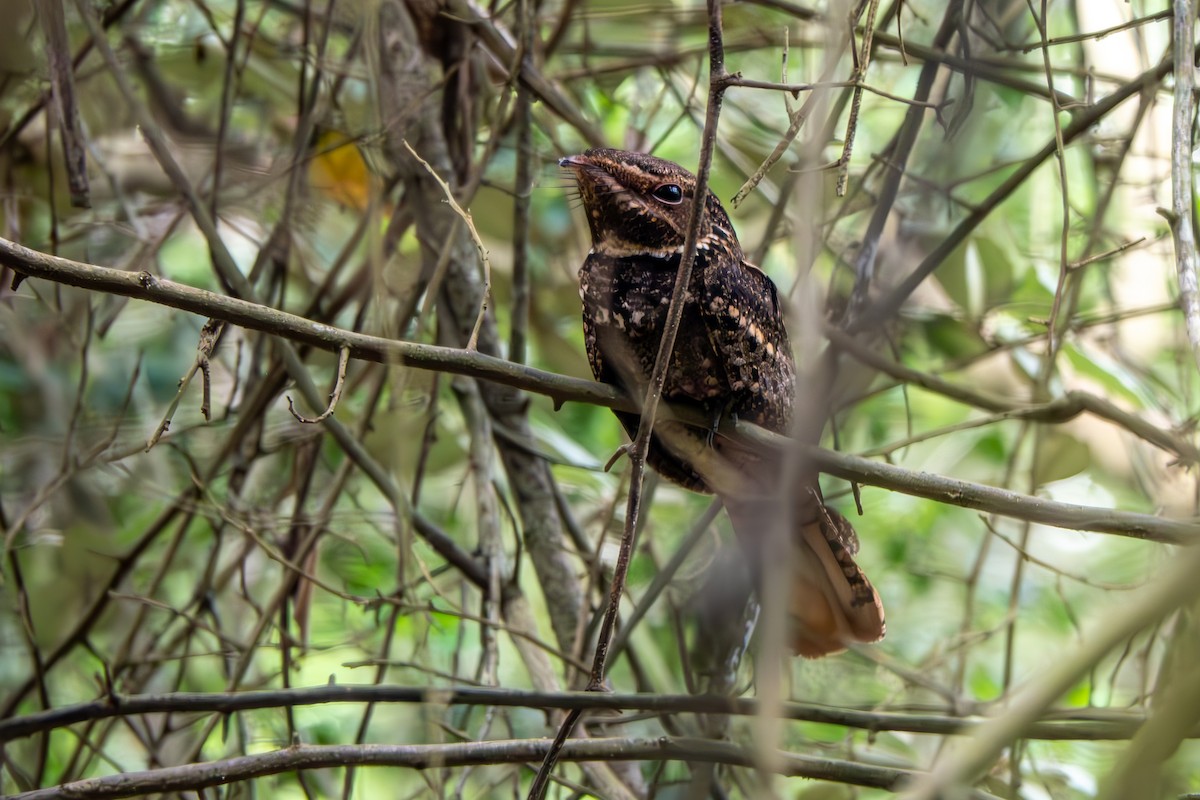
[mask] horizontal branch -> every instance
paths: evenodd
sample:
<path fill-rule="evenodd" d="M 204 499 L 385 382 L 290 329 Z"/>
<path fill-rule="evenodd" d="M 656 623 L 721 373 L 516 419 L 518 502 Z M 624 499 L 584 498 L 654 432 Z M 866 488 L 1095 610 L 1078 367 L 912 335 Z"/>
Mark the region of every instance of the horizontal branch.
<path fill-rule="evenodd" d="M 555 374 L 477 352 L 387 339 L 319 323 L 276 309 L 162 279 L 145 272 L 135 273 L 53 257 L 0 238 L 0 263 L 23 276 L 149 301 L 307 344 L 335 353 L 346 348 L 354 358 L 463 375 L 492 381 L 551 397 L 557 405 L 570 400 L 624 410 L 637 410 L 636 402 L 607 384 Z M 1195 520 L 1176 520 L 1119 510 L 1062 503 L 947 477 L 914 471 L 810 446 L 805 453 L 815 467 L 843 479 L 976 510 L 1069 529 L 1115 534 L 1165 543 L 1182 544 L 1200 542 L 1200 524 Z M 729 436 L 763 447 L 784 448 L 792 445 L 788 439 L 750 425 L 731 423 L 727 429 Z M 1179 443 L 1160 440 L 1155 443 L 1180 451 Z M 698 420 L 705 427 L 712 421 Z"/>
<path fill-rule="evenodd" d="M 576 401 L 635 411 L 637 406 L 616 389 L 608 385 L 547 372 L 474 351 L 387 339 L 320 323 L 278 309 L 174 282 L 145 272 L 129 272 L 47 255 L 0 237 L 0 264 L 26 277 L 40 278 L 71 286 L 148 301 L 282 337 L 335 353 L 347 348 L 355 359 L 402 365 L 486 379 L 551 397 L 555 402 Z"/>
<path fill-rule="evenodd" d="M 369 744 L 321 746 L 298 745 L 274 751 L 208 762 L 125 773 L 71 782 L 60 786 L 13 795 L 11 800 L 47 800 L 63 798 L 116 798 L 188 791 L 292 771 L 353 766 L 383 766 L 419 769 L 498 764 L 521 764 L 541 760 L 550 745 L 548 738 L 440 744 L 400 745 Z M 745 748 L 729 743 L 684 737 L 602 738 L 566 741 L 558 757 L 563 761 L 631 760 L 677 760 L 763 768 L 761 756 L 754 748 Z M 777 774 L 894 790 L 922 773 L 847 761 L 779 753 L 767 762 Z M 977 789 L 968 796 L 976 798 L 995 798 Z"/>
<path fill-rule="evenodd" d="M 937 375 L 916 370 L 894 361 L 863 345 L 860 341 L 839 328 L 826 324 L 821 328 L 831 343 L 860 362 L 902 382 L 920 387 L 968 406 L 1025 420 L 1049 423 L 1064 423 L 1086 412 L 1105 420 L 1160 448 L 1173 454 L 1181 461 L 1191 464 L 1200 463 L 1200 449 L 1170 431 L 1157 427 L 1142 417 L 1123 410 L 1103 398 L 1081 391 L 1070 391 L 1048 402 L 1039 404 L 1017 403 L 953 383 Z"/>
<path fill-rule="evenodd" d="M 437 688 L 384 685 L 324 685 L 312 687 L 220 693 L 174 693 L 158 695 L 111 696 L 103 699 L 0 720 L 0 742 L 85 722 L 147 713 L 211 713 L 228 714 L 241 711 L 296 707 L 334 703 L 427 703 L 568 710 L 579 709 L 665 713 L 726 714 L 751 717 L 759 713 L 760 705 L 756 700 L 710 695 L 667 695 L 578 692 L 541 692 L 482 687 L 455 687 Z M 828 724 L 871 731 L 897 731 L 941 735 L 970 734 L 984 719 L 922 713 L 895 713 L 837 708 L 824 705 L 787 702 L 776 707 L 772 713 L 784 719 Z M 1063 718 L 1062 713 L 1038 723 L 1025 732 L 1026 738 L 1052 740 L 1118 740 L 1131 738 L 1145 720 L 1140 714 L 1094 710 L 1067 712 L 1081 716 Z"/>
<path fill-rule="evenodd" d="M 1108 533 L 1163 543 L 1188 545 L 1200 543 L 1200 523 L 1193 519 L 1179 520 L 1108 508 L 1060 502 L 930 473 L 911 471 L 889 464 L 813 446 L 803 446 L 806 458 L 820 471 L 857 483 L 865 484 L 962 507 L 1071 530 Z M 751 434 L 758 438 L 758 429 Z"/>

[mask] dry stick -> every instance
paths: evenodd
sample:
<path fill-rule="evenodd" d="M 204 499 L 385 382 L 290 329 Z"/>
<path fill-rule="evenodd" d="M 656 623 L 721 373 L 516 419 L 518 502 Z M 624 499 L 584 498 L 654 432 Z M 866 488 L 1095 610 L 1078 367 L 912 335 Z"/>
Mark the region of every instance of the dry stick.
<path fill-rule="evenodd" d="M 616 636 L 610 649 L 610 657 L 614 658 L 625 649 L 636 626 L 674 579 L 686 559 L 690 556 L 701 539 L 708 534 L 710 528 L 723 506 L 719 499 L 714 499 L 706 510 L 692 526 L 666 564 L 657 569 L 653 580 L 642 596 Z"/>
<path fill-rule="evenodd" d="M 1191 0 L 1176 0 L 1174 4 L 1174 99 L 1172 125 L 1171 171 L 1172 175 L 1172 212 L 1168 217 L 1175 245 L 1180 301 L 1194 358 L 1200 368 L 1200 293 L 1197 286 L 1197 253 L 1193 221 L 1194 217 L 1192 177 L 1192 134 L 1194 114 L 1195 69 L 1193 59 L 1194 14 Z"/>
<path fill-rule="evenodd" d="M 708 182 L 715 142 L 717 126 L 725 87 L 722 80 L 725 76 L 721 0 L 709 0 L 709 21 L 710 92 L 696 177 L 692 210 L 659 349 L 642 410 L 640 426 L 631 451 L 631 480 L 625 531 L 615 573 L 609 608 L 601 628 L 590 688 L 601 689 L 607 651 L 619 604 L 640 510 L 641 489 L 645 463 L 655 418 L 662 394 L 684 308 L 687 287 L 690 281 L 708 189 Z"/>
<path fill-rule="evenodd" d="M 602 690 L 609 647 L 624 590 L 625 581 L 635 542 L 641 508 L 643 480 L 650 439 L 681 319 L 696 253 L 701 222 L 708 191 L 708 183 L 719 115 L 725 87 L 723 80 L 725 76 L 721 0 L 708 0 L 709 26 L 710 87 L 691 212 L 658 353 L 644 401 L 639 429 L 629 450 L 630 482 L 624 531 L 614 570 L 608 605 L 601 624 L 588 689 L 594 691 Z M 566 717 L 545 757 L 528 795 L 531 800 L 540 800 L 544 795 L 558 755 L 583 712 L 575 711 Z"/>
<path fill-rule="evenodd" d="M 35 626 L 26 583 L 21 565 L 20 550 L 16 548 L 9 548 L 5 554 L 8 560 L 16 601 L 16 615 L 19 621 L 22 639 L 31 662 L 32 674 L 30 678 L 36 686 L 38 701 L 44 709 L 51 709 L 53 704 L 49 695 L 47 676 L 47 668 L 40 649 L 37 630 Z M 36 766 L 30 779 L 30 783 L 41 783 L 44 778 L 49 748 L 50 737 L 44 737 L 37 744 Z M 0 509 L 0 525 L 7 524 Z M 0 735 L 0 742 L 5 738 Z"/>
<path fill-rule="evenodd" d="M 785 93 L 785 101 L 787 95 L 797 95 L 802 92 L 840 88 L 861 89 L 865 92 L 906 105 L 919 107 L 937 112 L 942 108 L 941 104 L 916 100 L 895 94 L 854 79 L 847 80 L 811 83 L 790 83 L 785 80 L 776 82 L 747 79 L 735 73 L 728 76 L 724 81 L 727 86 L 777 91 Z M 790 118 L 794 112 L 789 108 L 787 112 Z"/>
<path fill-rule="evenodd" d="M 308 155 L 321 108 L 318 101 L 325 86 L 322 76 L 329 39 L 333 28 L 333 19 L 326 18 L 312 58 L 312 74 L 308 72 L 310 58 L 301 58 L 296 97 L 299 103 L 299 118 L 293 133 L 287 180 L 280 220 L 272 234 L 280 234 L 280 245 L 286 252 L 290 248 L 291 238 L 285 234 L 294 222 L 299 198 L 303 196 L 302 184 L 308 172 L 301 167 Z M 305 3 L 302 22 L 303 36 L 301 52 L 308 56 L 311 46 L 311 3 Z M 250 273 L 250 284 L 255 283 L 261 269 L 268 263 L 271 244 L 261 251 Z M 243 70 L 249 62 L 253 48 L 247 47 Z M 218 194 L 221 188 L 214 183 L 214 194 Z M 234 59 L 231 37 L 230 59 Z M 328 8 L 333 9 L 334 0 L 330 0 Z"/>
<path fill-rule="evenodd" d="M 497 635 L 501 625 L 502 580 L 507 577 L 504 553 L 499 501 L 496 494 L 494 470 L 497 461 L 490 417 L 481 396 L 479 384 L 471 379 L 459 378 L 451 383 L 470 434 L 468 471 L 475 486 L 475 514 L 477 530 L 477 548 L 483 556 L 488 572 L 488 584 L 481 599 L 481 617 L 488 622 L 480 625 L 481 653 L 475 679 L 488 686 L 499 686 L 497 667 L 499 661 Z M 497 710 L 489 706 L 485 711 L 481 729 L 472 735 L 477 740 L 487 739 Z M 471 771 L 465 769 L 460 776 L 455 796 L 460 796 Z"/>
<path fill-rule="evenodd" d="M 767 173 L 785 155 L 818 100 L 815 92 L 809 95 L 802 107 L 790 115 L 789 126 L 772 151 L 753 174 L 740 187 L 731 200 L 731 204 L 735 209 L 744 201 L 765 177 Z M 830 59 L 825 72 L 818 81 L 818 85 L 824 85 L 829 83 L 837 66 L 837 59 Z"/>
<path fill-rule="evenodd" d="M 873 36 L 878 45 L 898 50 L 907 66 L 907 56 L 913 56 L 924 61 L 936 61 L 960 73 L 969 75 L 1037 97 L 1047 98 L 1052 94 L 1060 97 L 1060 105 L 1077 104 L 1078 100 L 1060 91 L 1014 77 L 1011 73 L 1016 70 L 1030 70 L 1036 67 L 1011 60 L 1004 63 L 993 60 L 959 57 L 927 45 L 904 40 L 901 36 L 890 34 L 883 30 L 877 30 Z M 824 15 L 809 8 L 797 5 L 789 0 L 750 0 L 754 4 L 778 10 L 804 21 L 824 20 Z"/>
<path fill-rule="evenodd" d="M 79 112 L 63 4 L 57 0 L 36 0 L 37 15 L 45 37 L 53 103 L 58 119 L 58 129 L 66 170 L 71 203 L 75 207 L 90 208 L 90 195 L 86 161 L 86 145 Z"/>
<path fill-rule="evenodd" d="M 530 214 L 533 186 L 532 91 L 518 80 L 516 84 L 516 97 L 514 113 L 514 124 L 516 128 L 516 167 L 514 181 L 514 193 L 511 290 L 512 300 L 510 320 L 509 358 L 518 363 L 526 362 L 527 334 L 530 307 L 529 244 L 531 223 Z M 519 62 L 533 61 L 534 35 L 535 27 L 532 10 L 533 0 L 518 0 L 519 46 L 517 52 Z M 514 64 L 513 71 L 520 75 L 520 63 Z"/>
<path fill-rule="evenodd" d="M 810 94 L 801 108 L 789 114 L 789 124 L 787 129 L 771 152 L 743 184 L 731 199 L 732 206 L 737 208 L 759 184 L 774 165 L 783 157 L 802 128 L 803 124 L 817 103 L 816 92 Z M 837 70 L 841 51 L 848 44 L 851 31 L 847 31 L 827 49 L 834 51 L 834 55 L 826 57 L 824 69 L 818 80 L 819 85 L 830 83 Z M 806 20 L 819 19 L 820 15 L 805 9 L 794 9 L 796 16 Z M 763 3 L 769 7 L 772 3 Z"/>
<path fill-rule="evenodd" d="M 9 124 L 0 134 L 0 151 L 8 151 L 8 143 L 16 140 L 30 123 L 41 113 L 47 103 L 52 101 L 52 90 L 45 90 L 26 108 L 19 118 Z M 140 0 L 121 0 L 117 4 L 107 8 L 101 16 L 101 28 L 106 29 L 118 22 Z M 71 67 L 78 68 L 90 52 L 94 44 L 94 40 L 88 37 L 71 59 Z"/>
<path fill-rule="evenodd" d="M 1143 243 L 1148 239 L 1145 235 L 1135 240 L 1132 240 L 1103 252 L 1084 258 L 1069 262 L 1067 265 L 1067 269 L 1072 271 L 1080 269 L 1098 261 L 1109 259 Z"/>
<path fill-rule="evenodd" d="M 1040 399 L 1049 395 L 1049 384 L 1054 372 L 1062 337 L 1055 335 L 1072 274 L 1069 268 L 1068 248 L 1070 239 L 1071 205 L 1058 98 L 1052 95 L 1050 103 L 1055 143 L 1055 154 L 1060 185 L 1061 227 L 1059 242 L 1059 272 L 1046 327 L 1046 351 L 1032 389 L 1033 396 Z M 1001 694 L 1008 696 L 1012 686 L 1018 621 L 1018 612 L 1027 565 L 1026 559 L 1016 559 L 1013 564 L 1009 588 L 1009 615 L 1003 626 L 1003 648 Z M 1046 428 L 1026 420 L 1021 423 L 1021 437 L 1029 433 L 1033 464 L 1039 463 L 1044 454 Z M 1034 0 L 1027 0 L 1027 5 L 1043 44 L 1047 41 L 1047 0 L 1041 0 L 1041 14 L 1034 8 Z M 1054 77 L 1049 48 L 1043 46 L 1041 53 L 1046 86 L 1053 87 Z M 1027 549 L 1032 527 L 1027 520 L 1020 527 L 1020 550 Z M 1008 753 L 1014 771 L 1021 760 L 1020 742 L 1014 742 Z M 1030 469 L 1027 487 L 1031 493 L 1038 489 L 1037 469 Z M 1014 448 L 1010 469 L 1015 470 L 1015 459 L 1019 448 Z"/>
<path fill-rule="evenodd" d="M 1046 403 L 1029 405 L 1016 404 L 1007 399 L 982 393 L 953 383 L 932 373 L 922 372 L 889 359 L 833 326 L 825 323 L 823 331 L 833 344 L 861 363 L 908 384 L 920 387 L 971 407 L 989 411 L 1009 419 L 1023 418 L 1046 422 L 1065 422 L 1086 411 L 1110 422 L 1157 447 L 1174 454 L 1182 462 L 1200 464 L 1200 449 L 1187 440 L 1155 426 L 1146 420 L 1145 416 L 1128 412 L 1104 398 L 1081 391 L 1071 391 Z"/>
<path fill-rule="evenodd" d="M 799 445 L 805 458 L 819 471 L 853 482 L 890 489 L 912 495 L 986 512 L 1072 530 L 1115 533 L 1149 541 L 1185 545 L 1200 544 L 1200 523 L 1194 519 L 1174 520 L 1118 510 L 1083 506 L 1049 500 L 991 486 L 986 486 L 944 476 L 909 471 L 889 464 L 820 448 L 812 445 Z M 773 439 L 762 435 L 762 429 L 745 426 L 738 431 L 741 439 L 760 442 L 761 448 Z"/>
<path fill-rule="evenodd" d="M 229 130 L 235 94 L 235 87 L 241 74 L 237 67 L 237 56 L 238 45 L 241 38 L 246 5 L 244 0 L 239 0 L 235 4 L 229 39 L 225 42 L 226 54 L 216 135 L 213 146 L 215 155 L 212 167 L 212 183 L 213 191 L 210 199 L 209 212 L 215 219 L 218 215 L 221 192 L 221 182 L 224 163 L 225 147 Z"/>
<path fill-rule="evenodd" d="M 384 632 L 378 647 L 381 663 L 376 666 L 372 680 L 376 685 L 384 682 L 388 669 L 386 656 L 390 651 L 399 628 L 397 622 L 404 609 L 396 602 L 382 627 Z M 327 524 L 333 512 L 337 497 L 341 495 L 351 462 L 347 460 L 340 465 L 337 475 L 331 484 L 316 524 L 323 526 Z M 361 744 L 365 741 L 374 713 L 374 704 L 368 703 L 360 715 L 354 739 L 354 744 Z M 388 370 L 381 370 L 376 385 L 371 392 L 372 398 L 365 408 L 377 410 L 379 401 L 388 387 Z M 343 774 L 342 800 L 349 800 L 353 789 L 355 774 L 354 769 L 346 769 Z M 360 418 L 357 434 L 360 438 L 372 428 L 372 416 L 368 412 Z M 396 595 L 404 596 L 402 588 Z M 416 505 L 415 495 L 411 504 Z M 402 569 L 398 560 L 397 569 Z"/>
<path fill-rule="evenodd" d="M 324 411 L 316 417 L 312 418 L 305 417 L 295 410 L 294 404 L 290 395 L 287 396 L 288 410 L 297 421 L 304 424 L 315 424 L 323 421 L 333 414 L 340 399 L 344 385 L 347 366 L 349 358 L 349 351 L 348 347 L 341 347 L 338 354 L 338 362 L 334 387 L 330 395 L 330 402 Z"/>
<path fill-rule="evenodd" d="M 1200 718 L 1200 682 L 1195 679 L 1193 667 L 1200 654 L 1200 643 L 1192 633 L 1180 631 L 1174 638 L 1164 656 L 1164 663 L 1151 701 L 1154 712 L 1116 759 L 1116 764 L 1101 785 L 1096 800 L 1114 800 L 1151 795 L 1162 796 L 1165 786 L 1163 781 L 1165 762 L 1172 757 Z"/>
<path fill-rule="evenodd" d="M 854 145 L 863 93 L 862 82 L 865 78 L 868 68 L 872 51 L 872 41 L 876 16 L 878 8 L 878 0 L 867 0 L 867 18 L 863 26 L 863 38 L 855 60 L 853 79 L 856 84 L 853 89 L 842 154 L 838 162 L 836 189 L 837 198 L 844 197 L 848 178 L 848 169 Z M 854 26 L 854 21 L 850 19 L 850 25 Z"/>
<path fill-rule="evenodd" d="M 1169 18 L 1173 15 L 1171 10 L 1163 10 L 1143 17 L 1139 17 L 1101 30 L 1067 36 L 1050 38 L 1023 48 L 1021 52 L 1026 55 L 1036 49 L 1091 40 L 1098 41 L 1112 34 L 1134 28 L 1152 22 L 1161 21 Z"/>
<path fill-rule="evenodd" d="M 1123 138 L 1110 165 L 1111 178 L 1090 213 L 1092 219 L 1086 240 L 1080 252 L 1085 256 L 1099 247 L 1105 234 L 1104 220 L 1120 185 L 1117 176 L 1124 174 L 1124 167 L 1131 152 L 1134 140 L 1153 103 L 1153 99 L 1147 91 L 1141 95 L 1135 112 L 1128 125 L 1127 133 Z M 1069 303 L 1062 335 L 1079 330 L 1079 307 L 1081 295 L 1081 282 L 1074 281 L 1068 299 Z M 1103 258 L 1106 254 L 1085 257 L 1068 265 L 1068 269 L 1075 270 L 1085 266 L 1097 258 Z M 1114 250 L 1114 255 L 1123 251 L 1125 246 Z M 1170 310 L 1177 310 L 1178 305 L 1172 302 Z"/>
<path fill-rule="evenodd" d="M 517 62 L 515 58 L 517 47 L 514 38 L 488 10 L 482 8 L 473 0 L 448 0 L 447 9 L 449 15 L 470 25 L 486 49 L 494 55 L 501 70 L 507 65 L 517 63 L 520 71 L 516 77 L 534 93 L 551 111 L 573 127 L 587 141 L 594 146 L 603 146 L 605 136 L 587 120 L 579 110 L 579 106 L 556 85 L 537 70 L 531 59 L 525 58 Z"/>

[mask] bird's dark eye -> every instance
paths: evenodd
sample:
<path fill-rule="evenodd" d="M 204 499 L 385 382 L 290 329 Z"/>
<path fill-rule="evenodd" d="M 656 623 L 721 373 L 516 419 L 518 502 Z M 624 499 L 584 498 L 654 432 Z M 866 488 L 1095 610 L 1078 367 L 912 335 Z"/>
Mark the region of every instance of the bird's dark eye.
<path fill-rule="evenodd" d="M 677 184 L 668 183 L 659 186 L 653 190 L 652 195 L 658 200 L 665 203 L 673 205 L 681 203 L 683 198 L 683 193 L 681 187 Z"/>

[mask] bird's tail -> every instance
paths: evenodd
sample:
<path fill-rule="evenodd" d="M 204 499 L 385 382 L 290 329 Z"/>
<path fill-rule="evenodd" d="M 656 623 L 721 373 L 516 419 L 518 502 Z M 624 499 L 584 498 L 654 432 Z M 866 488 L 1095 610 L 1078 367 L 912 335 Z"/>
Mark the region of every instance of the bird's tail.
<path fill-rule="evenodd" d="M 781 551 L 787 551 L 786 594 L 791 649 L 799 655 L 808 658 L 817 658 L 842 651 L 852 642 L 870 643 L 882 639 L 886 630 L 883 605 L 877 592 L 854 558 L 858 548 L 858 539 L 853 527 L 845 517 L 819 500 L 815 491 L 806 491 L 796 504 L 795 512 L 787 523 L 791 532 L 784 547 L 772 547 L 772 526 L 780 524 L 779 504 L 762 499 L 724 498 L 735 532 L 761 588 L 766 558 L 776 559 Z"/>
<path fill-rule="evenodd" d="M 850 521 L 821 501 L 815 475 L 799 478 L 794 496 L 777 488 L 787 472 L 778 458 L 764 458 L 762 454 L 720 439 L 712 446 L 689 425 L 665 420 L 656 427 L 659 448 L 687 466 L 699 487 L 713 491 L 722 498 L 760 594 L 764 589 L 765 564 L 782 567 L 779 560 L 786 558 L 787 591 L 786 602 L 790 621 L 792 650 L 805 657 L 814 658 L 842 651 L 852 642 L 876 642 L 885 634 L 884 611 L 878 594 L 854 558 L 858 550 L 858 538 Z M 778 526 L 785 526 L 790 535 L 783 536 Z M 776 602 L 775 598 L 766 597 L 764 603 Z"/>

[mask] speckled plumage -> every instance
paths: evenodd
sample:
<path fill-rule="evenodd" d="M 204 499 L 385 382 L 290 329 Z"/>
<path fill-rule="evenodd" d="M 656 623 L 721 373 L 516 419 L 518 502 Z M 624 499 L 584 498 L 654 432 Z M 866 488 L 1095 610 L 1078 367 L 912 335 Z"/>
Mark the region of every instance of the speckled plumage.
<path fill-rule="evenodd" d="M 597 379 L 631 388 L 644 386 L 654 366 L 677 271 L 691 202 L 695 177 L 673 163 L 645 155 L 608 150 L 594 150 L 564 161 L 577 172 L 594 244 L 579 274 L 587 354 Z M 795 368 L 775 286 L 763 272 L 747 263 L 728 217 L 710 191 L 675 349 L 664 387 L 664 399 L 671 403 L 697 406 L 710 420 L 728 414 L 780 433 L 788 431 L 795 399 Z M 663 475 L 698 491 L 706 488 L 698 475 L 655 445 L 649 461 Z M 680 186 L 680 202 L 668 205 L 632 188 L 643 183 L 651 193 L 660 185 Z M 636 433 L 637 415 L 620 415 L 631 436 Z"/>
<path fill-rule="evenodd" d="M 695 177 L 675 163 L 643 154 L 597 148 L 559 162 L 575 174 L 594 244 L 579 273 L 586 351 L 596 379 L 624 387 L 637 397 L 644 393 L 658 353 L 693 202 Z M 747 262 L 730 220 L 714 194 L 708 192 L 680 325 L 664 386 L 663 399 L 675 406 L 691 407 L 715 422 L 728 414 L 778 433 L 789 432 L 796 396 L 796 371 L 776 287 L 761 270 Z M 847 640 L 872 641 L 883 635 L 882 609 L 875 591 L 852 559 L 858 543 L 850 523 L 806 492 L 801 504 L 797 546 L 814 550 L 796 584 L 820 584 L 815 592 L 793 592 L 791 609 L 800 626 L 793 646 L 804 655 L 817 656 L 841 649 Z M 650 465 L 666 478 L 696 491 L 714 490 L 688 453 L 701 453 L 712 439 L 711 430 L 672 423 L 657 425 L 647 454 Z M 725 496 L 726 504 L 742 541 L 757 537 L 770 521 L 763 518 L 762 504 Z M 632 438 L 640 423 L 637 414 L 616 414 Z M 756 456 L 735 455 L 754 472 Z M 839 622 L 838 605 L 847 605 L 849 621 Z M 835 573 L 843 575 L 847 586 L 842 586 Z M 824 580 L 822 568 L 834 576 Z"/>

